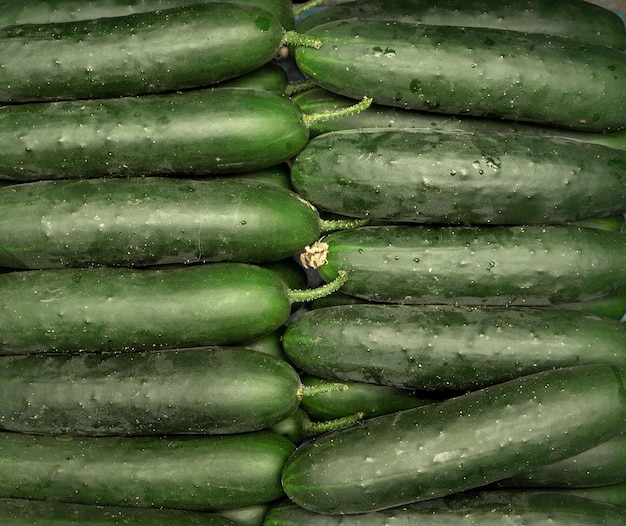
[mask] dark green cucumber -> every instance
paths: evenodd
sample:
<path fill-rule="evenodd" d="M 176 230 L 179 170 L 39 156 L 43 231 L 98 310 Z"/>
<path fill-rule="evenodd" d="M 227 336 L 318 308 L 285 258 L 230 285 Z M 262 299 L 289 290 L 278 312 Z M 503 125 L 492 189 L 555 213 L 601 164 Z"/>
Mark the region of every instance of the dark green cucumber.
<path fill-rule="evenodd" d="M 101 506 L 38 500 L 0 498 L 0 523 L 4 526 L 118 526 L 122 524 L 131 524 L 135 526 L 169 526 L 181 524 L 192 526 L 238 526 L 233 520 L 216 513 L 181 510 L 146 508 L 134 508 L 126 506 Z"/>
<path fill-rule="evenodd" d="M 249 341 L 279 329 L 290 316 L 292 303 L 311 300 L 335 290 L 345 282 L 345 275 L 328 287 L 322 286 L 313 289 L 289 289 L 282 278 L 272 270 L 245 263 L 211 263 L 166 269 L 137 269 L 106 267 L 17 271 L 0 274 L 0 355 L 51 352 L 147 350 L 238 344 Z"/>
<path fill-rule="evenodd" d="M 289 83 L 287 72 L 283 68 L 272 62 L 270 62 L 248 73 L 222 82 L 217 85 L 220 87 L 234 87 L 267 90 L 282 96 L 285 92 Z"/>
<path fill-rule="evenodd" d="M 621 506 L 626 506 L 626 482 L 621 483 L 587 488 L 561 488 L 551 489 L 552 492 L 563 493 L 569 495 L 571 494 L 590 499 L 602 502 L 612 503 Z"/>
<path fill-rule="evenodd" d="M 309 134 L 298 106 L 286 98 L 264 90 L 237 88 L 216 88 L 169 94 L 85 101 L 70 101 L 11 105 L 0 108 L 0 140 L 4 146 L 0 155 L 0 179 L 24 182 L 43 179 L 89 178 L 109 176 L 182 175 L 202 175 L 252 171 L 274 166 L 294 156 L 307 142 Z"/>
<path fill-rule="evenodd" d="M 282 478 L 285 493 L 295 503 L 314 512 L 343 514 L 364 513 L 444 496 L 479 487 L 588 450 L 626 430 L 626 391 L 624 385 L 625 369 L 603 364 L 593 364 L 544 371 L 424 406 L 365 420 L 349 428 L 324 434 L 300 446 L 283 467 Z"/>
<path fill-rule="evenodd" d="M 298 374 L 286 361 L 251 349 L 232 347 L 206 347 L 200 348 L 124 353 L 37 354 L 0 357 L 0 429 L 36 434 L 101 436 L 112 435 L 234 434 L 264 429 L 288 417 L 296 411 L 302 394 L 302 386 Z"/>
<path fill-rule="evenodd" d="M 201 87 L 220 82 L 252 71 L 271 61 L 281 46 L 286 33 L 277 18 L 265 9 L 249 5 L 223 2 L 204 2 L 116 17 L 43 24 L 24 24 L 0 27 L 0 54 L 3 58 L 3 66 L 0 70 L 0 102 L 18 102 L 100 98 L 138 95 Z"/>
<path fill-rule="evenodd" d="M 295 446 L 288 440 L 266 430 L 250 433 L 211 436 L 145 437 L 62 437 L 42 436 L 19 433 L 0 434 L 0 497 L 6 497 L 101 505 L 185 509 L 201 511 L 232 508 L 272 502 L 284 495 L 280 482 L 280 470 Z"/>
<path fill-rule="evenodd" d="M 533 33 L 542 33 L 573 38 L 610 46 L 622 50 L 626 49 L 626 29 L 622 20 L 616 13 L 602 6 L 581 0 L 528 0 L 504 3 L 492 0 L 441 0 L 425 3 L 418 0 L 396 0 L 391 3 L 380 0 L 359 0 L 330 5 L 305 16 L 297 24 L 298 31 L 305 32 L 312 28 L 328 22 L 349 18 L 390 20 L 424 24 L 472 27 L 486 27 Z"/>
<path fill-rule="evenodd" d="M 116 0 L 47 0 L 20 1 L 4 2 L 0 7 L 0 25 L 55 23 L 126 15 L 149 11 L 160 10 L 197 3 L 203 3 L 222 0 L 170 0 L 127 0 L 123 2 Z M 293 29 L 295 23 L 292 2 L 284 0 L 236 0 L 236 3 L 245 4 L 266 9 L 277 17 L 285 29 Z"/>
<path fill-rule="evenodd" d="M 472 390 L 548 369 L 591 363 L 626 364 L 626 327 L 618 321 L 584 314 L 573 310 L 524 307 L 467 307 L 456 305 L 394 305 L 356 304 L 310 310 L 296 317 L 288 326 L 283 336 L 283 349 L 290 362 L 306 373 L 337 381 L 351 381 L 436 392 Z"/>
<path fill-rule="evenodd" d="M 263 522 L 265 515 L 270 507 L 270 503 L 262 504 L 248 506 L 226 510 L 218 510 L 215 512 L 221 516 L 233 521 L 235 526 L 263 526 Z"/>
<path fill-rule="evenodd" d="M 311 139 L 294 160 L 291 173 L 292 183 L 297 192 L 319 209 L 346 216 L 399 222 L 473 224 L 544 224 L 568 222 L 623 213 L 626 206 L 626 151 L 560 137 L 540 136 L 536 134 L 489 132 L 458 132 L 390 129 L 386 130 L 366 129 L 331 132 Z"/>
<path fill-rule="evenodd" d="M 585 488 L 606 486 L 626 482 L 626 434 L 623 433 L 599 445 L 572 457 L 564 459 L 558 462 L 538 467 L 530 471 L 499 481 L 494 485 L 498 488 L 525 488 L 529 487 L 544 488 Z"/>
<path fill-rule="evenodd" d="M 362 382 L 346 381 L 340 381 L 346 385 L 346 389 L 317 393 L 302 399 L 300 406 L 310 417 L 316 420 L 327 420 L 346 417 L 362 411 L 364 419 L 424 405 L 440 400 L 440 396 L 408 389 L 402 389 L 393 387 Z M 332 381 L 324 378 L 301 374 L 301 381 L 305 387 L 325 385 Z"/>
<path fill-rule="evenodd" d="M 535 226 L 435 227 L 397 225 L 362 227 L 329 234 L 322 241 L 327 247 L 327 262 L 317 269 L 324 280 L 333 279 L 341 268 L 348 273 L 348 280 L 341 290 L 346 293 L 372 300 L 396 303 L 419 303 L 495 305 L 549 305 L 589 300 L 626 291 L 626 238 L 624 234 L 569 225 Z"/>
<path fill-rule="evenodd" d="M 443 526 L 501 526 L 505 524 L 513 526 L 598 526 L 623 524 L 626 519 L 626 509 L 622 506 L 605 503 L 574 495 L 567 495 L 545 492 L 471 492 L 395 508 L 368 513 L 353 515 L 332 515 L 310 512 L 291 503 L 280 503 L 271 505 L 266 516 L 264 526 L 385 526 L 389 524 Z"/>
<path fill-rule="evenodd" d="M 599 144 L 618 149 L 626 150 L 626 130 L 605 133 L 561 128 L 537 124 L 506 120 L 446 114 L 406 109 L 372 103 L 367 109 L 349 116 L 314 123 L 308 128 L 312 137 L 326 132 L 364 128 L 413 128 L 436 132 L 441 131 L 488 133 L 492 132 L 511 133 L 525 133 L 536 134 L 541 137 L 548 136 L 559 136 Z M 342 96 L 320 87 L 309 87 L 292 94 L 291 98 L 305 114 L 336 110 L 354 104 L 354 99 Z M 307 81 L 303 81 L 303 86 L 309 85 Z M 291 86 L 297 90 L 298 83 Z"/>
<path fill-rule="evenodd" d="M 20 269 L 35 269 L 109 265 L 141 266 L 187 263 L 233 261 L 255 263 L 279 261 L 298 253 L 319 238 L 321 221 L 316 210 L 296 194 L 273 184 L 257 182 L 242 178 L 187 179 L 164 177 L 134 177 L 36 181 L 0 188 L 0 265 Z"/>
<path fill-rule="evenodd" d="M 289 190 L 294 190 L 290 178 L 290 168 L 287 162 L 285 162 L 274 166 L 250 172 L 238 174 L 232 174 L 229 176 L 233 178 L 238 177 L 252 179 L 259 182 L 272 183 Z"/>
<path fill-rule="evenodd" d="M 350 19 L 323 24 L 305 33 L 322 41 L 320 49 L 295 48 L 295 58 L 301 72 L 324 88 L 351 98 L 372 97 L 374 103 L 406 108 L 446 113 L 510 119 L 587 130 L 615 131 L 626 127 L 626 92 L 623 88 L 623 80 L 626 76 L 626 56 L 621 50 L 564 37 L 487 28 L 443 26 L 374 20 Z"/>

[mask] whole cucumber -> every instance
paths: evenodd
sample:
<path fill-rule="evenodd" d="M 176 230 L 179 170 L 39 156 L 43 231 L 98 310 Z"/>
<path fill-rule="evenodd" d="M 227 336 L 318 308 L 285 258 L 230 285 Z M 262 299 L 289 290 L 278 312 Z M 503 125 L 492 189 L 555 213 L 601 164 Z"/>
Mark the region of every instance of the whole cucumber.
<path fill-rule="evenodd" d="M 295 504 L 319 513 L 346 514 L 365 513 L 449 495 L 479 487 L 582 452 L 598 445 L 626 430 L 626 410 L 624 381 L 625 369 L 603 364 L 593 364 L 544 371 L 424 406 L 365 420 L 349 428 L 319 436 L 297 448 L 283 468 L 282 479 L 286 494 Z"/>
<path fill-rule="evenodd" d="M 354 18 L 323 24 L 305 33 L 322 41 L 320 49 L 295 48 L 295 59 L 302 73 L 326 89 L 356 99 L 369 96 L 378 104 L 450 114 L 510 119 L 584 130 L 615 131 L 626 127 L 626 91 L 622 88 L 626 74 L 626 56 L 622 50 L 565 37 L 488 28 L 444 26 Z"/>

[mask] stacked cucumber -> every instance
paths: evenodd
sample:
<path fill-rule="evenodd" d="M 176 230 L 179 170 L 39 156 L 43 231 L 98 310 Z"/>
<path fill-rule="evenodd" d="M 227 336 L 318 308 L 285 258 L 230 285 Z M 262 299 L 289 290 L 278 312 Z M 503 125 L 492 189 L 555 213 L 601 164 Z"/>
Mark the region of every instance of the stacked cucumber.
<path fill-rule="evenodd" d="M 0 6 L 0 309 L 0 522 L 7 525 L 194 524 L 200 525 L 467 524 L 620 524 L 625 522 L 626 380 L 626 234 L 626 27 L 613 12 L 584 1 L 529 0 L 511 5 L 491 0 L 399 1 L 351 0 L 317 8 L 317 1 L 297 6 L 286 0 L 155 0 L 111 1 L 40 0 Z"/>

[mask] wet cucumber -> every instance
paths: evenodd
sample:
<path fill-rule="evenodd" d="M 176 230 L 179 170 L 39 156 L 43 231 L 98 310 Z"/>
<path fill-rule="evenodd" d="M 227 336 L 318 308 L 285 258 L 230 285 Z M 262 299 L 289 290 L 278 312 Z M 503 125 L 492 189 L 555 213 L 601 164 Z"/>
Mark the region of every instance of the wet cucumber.
<path fill-rule="evenodd" d="M 363 227 L 331 233 L 318 246 L 321 253 L 326 252 L 326 262 L 317 268 L 322 278 L 328 280 L 336 276 L 340 268 L 348 273 L 347 283 L 340 289 L 345 293 L 371 300 L 395 303 L 499 305 L 551 305 L 589 300 L 626 291 L 626 237 L 622 233 L 565 225 L 458 227 L 397 225 Z"/>
<path fill-rule="evenodd" d="M 577 496 L 543 492 L 501 492 L 472 492 L 385 510 L 355 515 L 333 515 L 310 512 L 291 503 L 278 503 L 271 505 L 266 516 L 264 526 L 385 526 L 391 524 L 427 524 L 431 526 L 500 526 L 507 524 L 518 526 L 526 525 L 575 526 L 603 526 L 611 524 L 622 524 L 626 519 L 626 512 L 624 507 Z"/>
<path fill-rule="evenodd" d="M 43 179 L 92 178 L 107 176 L 184 175 L 196 176 L 251 171 L 274 166 L 294 156 L 307 142 L 309 135 L 303 116 L 297 105 L 286 98 L 264 90 L 237 88 L 215 88 L 168 94 L 97 100 L 11 105 L 0 108 L 0 140 L 4 146 L 0 155 L 0 179 L 24 182 Z"/>
<path fill-rule="evenodd" d="M 511 2 L 502 2 L 491 0 L 438 0 L 425 3 L 418 0 L 396 0 L 391 3 L 384 0 L 358 0 L 327 6 L 310 14 L 305 11 L 305 15 L 297 25 L 298 31 L 303 32 L 327 22 L 350 18 L 369 19 L 375 18 L 389 20 L 426 24 L 471 27 L 487 27 L 534 33 L 541 33 L 569 37 L 614 47 L 621 50 L 626 49 L 626 29 L 622 20 L 615 12 L 595 4 L 581 0 L 527 0 Z"/>
<path fill-rule="evenodd" d="M 122 16 L 43 24 L 24 24 L 0 27 L 0 53 L 3 57 L 3 66 L 0 70 L 0 102 L 18 102 L 102 98 L 159 93 L 206 86 L 253 71 L 272 60 L 285 39 L 285 31 L 276 17 L 264 9 L 250 5 L 222 2 L 204 2 Z"/>
<path fill-rule="evenodd" d="M 113 435 L 234 434 L 266 429 L 296 412 L 303 390 L 298 374 L 286 361 L 251 349 L 232 347 L 205 347 L 191 349 L 153 350 L 135 353 L 118 353 L 44 354 L 0 357 L 0 428 L 11 431 L 40 434 L 100 436 Z"/>
<path fill-rule="evenodd" d="M 229 435 L 205 436 L 200 435 L 141 437 L 59 437 L 11 433 L 0 434 L 0 497 L 21 498 L 107 506 L 157 507 L 203 511 L 232 508 L 272 502 L 284 495 L 280 482 L 280 473 L 286 459 L 295 447 L 288 439 L 267 431 Z"/>
<path fill-rule="evenodd" d="M 564 37 L 487 28 L 440 26 L 371 20 L 350 19 L 327 23 L 306 32 L 323 43 L 319 49 L 298 48 L 294 50 L 296 62 L 304 75 L 330 91 L 356 99 L 369 95 L 378 104 L 450 114 L 500 118 L 533 122 L 569 128 L 603 131 L 614 131 L 626 127 L 626 92 L 623 88 L 623 80 L 626 76 L 626 56 L 621 50 Z"/>
<path fill-rule="evenodd" d="M 475 488 L 575 455 L 605 442 L 626 429 L 626 410 L 623 368 L 602 364 L 576 366 L 545 371 L 492 386 L 429 405 L 365 420 L 349 428 L 319 436 L 297 448 L 283 468 L 282 479 L 285 493 L 295 504 L 319 513 L 348 514 L 371 512 L 444 496 Z"/>
<path fill-rule="evenodd" d="M 289 318 L 293 301 L 306 301 L 314 295 L 333 291 L 323 287 L 301 290 L 288 289 L 283 279 L 272 270 L 245 263 L 210 263 L 171 269 L 137 269 L 104 267 L 65 269 L 17 271 L 0 274 L 0 312 L 0 355 L 46 352 L 149 350 L 217 345 L 231 345 L 251 340 L 277 330 Z"/>
<path fill-rule="evenodd" d="M 0 188 L 0 266 L 22 269 L 35 269 L 111 265 L 137 266 L 230 261 L 257 263 L 278 261 L 298 253 L 319 238 L 321 221 L 316 210 L 294 193 L 273 184 L 257 182 L 241 178 L 186 179 L 163 177 L 134 177 L 69 180 L 42 180 Z"/>
<path fill-rule="evenodd" d="M 385 130 L 365 129 L 331 132 L 314 138 L 297 154 L 292 167 L 292 184 L 299 194 L 321 210 L 351 217 L 400 222 L 463 224 L 539 224 L 562 223 L 623 213 L 626 205 L 626 151 L 572 139 L 521 133 L 485 132 L 465 132 L 389 129 Z"/>
<path fill-rule="evenodd" d="M 310 310 L 296 317 L 288 326 L 283 336 L 283 349 L 290 362 L 304 372 L 334 381 L 350 381 L 438 392 L 476 389 L 547 369 L 590 363 L 604 363 L 618 365 L 626 362 L 626 327 L 618 321 L 598 317 L 571 310 L 524 307 L 466 307 L 454 305 L 394 305 L 356 304 Z"/>
<path fill-rule="evenodd" d="M 122 524 L 131 524 L 137 526 L 171 526 L 175 524 L 184 524 L 190 526 L 238 526 L 235 522 L 216 513 L 166 509 L 144 508 L 134 508 L 126 506 L 101 506 L 26 499 L 19 499 L 1 498 L 0 503 L 0 522 L 5 526 L 118 526 Z"/>

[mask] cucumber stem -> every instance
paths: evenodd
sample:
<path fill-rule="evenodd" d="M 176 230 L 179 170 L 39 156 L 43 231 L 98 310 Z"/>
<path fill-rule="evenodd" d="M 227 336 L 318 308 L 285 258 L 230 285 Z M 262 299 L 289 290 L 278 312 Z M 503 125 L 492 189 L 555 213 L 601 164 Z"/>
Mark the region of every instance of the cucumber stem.
<path fill-rule="evenodd" d="M 308 0 L 298 5 L 294 6 L 293 11 L 295 17 L 297 18 L 311 9 L 325 4 L 328 0 Z"/>
<path fill-rule="evenodd" d="M 318 86 L 317 82 L 307 79 L 308 80 L 295 81 L 288 83 L 285 89 L 285 95 L 290 97 L 297 94 L 307 90 L 312 89 Z"/>
<path fill-rule="evenodd" d="M 294 30 L 285 30 L 283 37 L 283 44 L 290 46 L 299 46 L 310 47 L 316 49 L 321 48 L 322 42 L 317 38 L 300 33 Z"/>
<path fill-rule="evenodd" d="M 335 119 L 355 115 L 369 108 L 373 101 L 372 97 L 364 96 L 361 101 L 346 107 L 309 114 L 302 115 L 306 125 L 309 126 Z"/>
<path fill-rule="evenodd" d="M 341 230 L 345 230 L 365 226 L 369 224 L 370 220 L 365 218 L 348 218 L 344 219 L 325 219 L 320 220 L 321 233 L 324 234 L 334 231 Z"/>
<path fill-rule="evenodd" d="M 340 270 L 336 278 L 333 280 L 325 284 L 315 288 L 307 289 L 289 289 L 288 293 L 288 297 L 291 303 L 296 303 L 312 301 L 326 296 L 338 290 L 347 280 L 347 271 Z"/>
<path fill-rule="evenodd" d="M 307 422 L 307 432 L 314 434 L 320 434 L 325 432 L 347 427 L 363 419 L 365 414 L 362 412 L 355 413 L 355 414 L 324 421 L 311 421 Z"/>
<path fill-rule="evenodd" d="M 311 385 L 302 385 L 298 393 L 298 398 L 300 399 L 307 396 L 312 396 L 329 392 L 344 391 L 348 389 L 348 385 L 344 383 L 336 382 L 325 382 L 321 384 Z"/>

